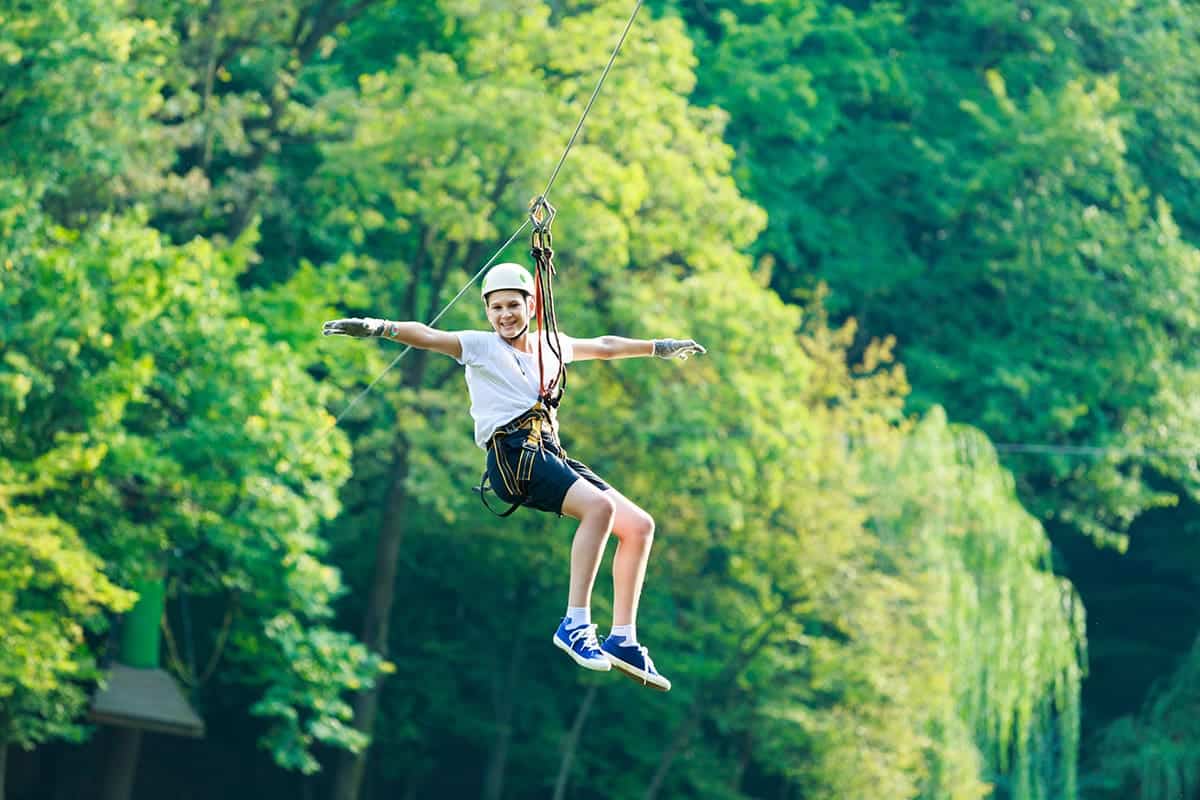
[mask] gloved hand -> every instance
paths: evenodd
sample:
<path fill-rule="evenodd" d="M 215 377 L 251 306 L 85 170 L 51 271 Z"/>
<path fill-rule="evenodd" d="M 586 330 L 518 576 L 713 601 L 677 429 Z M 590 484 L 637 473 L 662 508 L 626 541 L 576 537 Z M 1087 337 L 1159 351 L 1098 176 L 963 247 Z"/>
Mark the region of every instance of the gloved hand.
<path fill-rule="evenodd" d="M 345 318 L 325 322 L 322 331 L 323 335 L 345 335 L 358 338 L 369 337 L 378 337 L 384 335 L 387 320 L 371 318 Z"/>
<path fill-rule="evenodd" d="M 660 339 L 662 340 L 654 340 L 654 356 L 665 359 L 677 358 L 685 360 L 692 354 L 702 354 L 706 352 L 705 348 L 692 340 Z"/>

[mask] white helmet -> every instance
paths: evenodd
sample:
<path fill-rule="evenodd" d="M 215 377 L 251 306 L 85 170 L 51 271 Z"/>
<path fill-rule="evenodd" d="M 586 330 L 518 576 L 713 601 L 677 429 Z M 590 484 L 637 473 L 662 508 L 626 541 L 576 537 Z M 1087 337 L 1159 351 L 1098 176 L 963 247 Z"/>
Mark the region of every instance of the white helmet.
<path fill-rule="evenodd" d="M 489 271 L 483 280 L 481 295 L 485 301 L 488 294 L 501 290 L 517 290 L 531 296 L 534 294 L 534 279 L 526 268 L 519 264 L 510 262 L 494 265 Z"/>

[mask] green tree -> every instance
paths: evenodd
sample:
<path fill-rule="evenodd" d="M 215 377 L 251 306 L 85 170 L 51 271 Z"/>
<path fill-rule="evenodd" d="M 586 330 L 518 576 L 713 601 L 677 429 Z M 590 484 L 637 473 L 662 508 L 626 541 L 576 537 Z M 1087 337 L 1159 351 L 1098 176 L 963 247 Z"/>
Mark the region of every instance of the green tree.
<path fill-rule="evenodd" d="M 315 532 L 319 522 L 337 512 L 336 491 L 348 473 L 342 436 L 314 437 L 329 419 L 320 407 L 322 391 L 262 329 L 241 316 L 233 278 L 245 267 L 250 240 L 219 251 L 202 240 L 177 248 L 134 217 L 105 217 L 78 231 L 50 225 L 31 212 L 0 250 L 0 263 L 8 264 L 0 291 L 4 351 L 0 381 L 6 388 L 3 442 L 14 507 L 36 501 L 40 513 L 62 528 L 80 531 L 88 550 L 103 560 L 104 574 L 119 585 L 131 585 L 163 560 L 191 593 L 229 606 L 230 630 L 224 681 L 261 688 L 265 695 L 254 711 L 271 719 L 267 743 L 281 766 L 315 770 L 311 749 L 315 742 L 358 748 L 364 740 L 343 724 L 349 712 L 339 695 L 371 683 L 382 664 L 349 636 L 326 628 L 341 585 L 338 571 L 321 561 L 324 544 Z"/>
<path fill-rule="evenodd" d="M 1062 2 L 1031 8 L 965 4 L 948 9 L 914 2 L 899 7 L 874 5 L 860 12 L 836 3 L 731 4 L 716 19 L 692 12 L 709 36 L 699 92 L 733 112 L 729 136 L 741 155 L 739 180 L 771 213 L 772 224 L 760 245 L 759 263 L 785 297 L 806 292 L 813 279 L 828 281 L 832 311 L 857 318 L 866 336 L 895 334 L 915 388 L 910 405 L 919 410 L 938 403 L 999 441 L 1116 447 L 1122 453 L 1093 461 L 1011 458 L 1025 500 L 1039 517 L 1056 520 L 1102 541 L 1120 544 L 1131 520 L 1142 510 L 1169 500 L 1144 479 L 1151 465 L 1190 486 L 1191 474 L 1135 454 L 1162 445 L 1159 436 L 1187 437 L 1195 422 L 1175 399 L 1191 391 L 1196 253 L 1181 235 L 1168 206 L 1150 195 L 1127 150 L 1126 132 L 1138 134 L 1121 99 L 1122 73 L 1091 68 L 1110 33 L 1124 32 L 1115 46 L 1132 47 L 1141 12 L 1119 4 Z M 775 106 L 794 110 L 787 119 L 768 113 Z M 1142 97 L 1155 90 L 1141 77 Z"/>
<path fill-rule="evenodd" d="M 164 107 L 159 74 L 169 55 L 169 37 L 152 21 L 133 17 L 129 1 L 65 0 L 34 4 L 5 0 L 0 6 L 0 178 L 20 178 L 63 219 L 128 201 L 158 189 L 171 152 L 152 118 Z"/>
<path fill-rule="evenodd" d="M 319 161 L 318 144 L 337 132 L 314 106 L 321 98 L 353 85 L 360 72 L 391 66 L 397 54 L 418 46 L 437 31 L 433 7 L 393 0 L 327 0 L 283 2 L 196 2 L 192 0 L 138 0 L 135 12 L 169 33 L 173 51 L 161 74 L 166 99 L 154 119 L 169 134 L 175 160 L 152 202 L 153 224 L 181 242 L 195 235 L 235 237 L 261 219 L 267 240 L 259 246 L 269 257 L 268 266 L 288 273 L 310 242 L 305 230 L 312 209 L 298 189 Z M 277 278 L 267 269 L 267 275 L 243 275 L 244 282 Z"/>
<path fill-rule="evenodd" d="M 976 429 L 947 423 L 944 412 L 935 406 L 897 450 L 870 448 L 878 483 L 874 523 L 890 568 L 914 587 L 914 623 L 928 625 L 923 650 L 930 656 L 942 690 L 929 696 L 928 734 L 951 752 L 973 741 L 982 762 L 979 778 L 1003 788 L 1007 797 L 1076 797 L 1076 765 L 1080 734 L 1080 689 L 1086 657 L 1083 606 L 1069 581 L 1053 573 L 1049 541 L 1040 523 L 1018 501 L 1012 475 L 1002 467 L 991 443 Z M 978 789 L 955 788 L 946 780 L 963 766 L 936 759 L 921 796 L 979 796 Z"/>
<path fill-rule="evenodd" d="M 1175 660 L 1168 647 L 1193 638 L 1194 619 L 1171 617 L 1177 635 L 1151 634 L 1142 620 L 1163 610 L 1144 598 L 1163 598 L 1156 563 L 1175 569 L 1192 561 L 1185 533 L 1193 528 L 1196 476 L 1191 460 L 1195 387 L 1196 204 L 1190 180 L 1196 173 L 1195 75 L 1198 43 L 1194 15 L 1180 3 L 903 4 L 683 2 L 677 4 L 700 40 L 699 96 L 730 109 L 740 188 L 768 210 L 772 222 L 757 246 L 758 266 L 784 296 L 803 298 L 815 280 L 832 283 L 831 310 L 858 319 L 866 336 L 895 333 L 914 383 L 913 408 L 944 404 L 952 418 L 977 424 L 998 442 L 1033 445 L 1004 449 L 1005 464 L 1014 470 L 1023 502 L 1056 533 L 1082 532 L 1123 549 L 1126 533 L 1155 539 L 1151 565 L 1139 558 L 1120 567 L 1121 582 L 1106 573 L 1085 574 L 1097 560 L 1073 547 L 1062 568 L 1093 592 L 1087 602 L 1132 624 L 1117 632 L 1114 621 L 1092 632 L 1099 664 L 1090 694 L 1111 697 L 1085 715 L 1095 725 L 1149 681 L 1148 670 Z M 1146 568 L 1153 569 L 1154 590 L 1137 589 Z M 1185 606 L 1191 583 L 1183 567 L 1178 578 Z M 1137 662 L 1139 680 L 1113 664 Z M 1153 530 L 1169 513 L 1165 536 Z M 1154 507 L 1184 499 L 1178 510 Z"/>
<path fill-rule="evenodd" d="M 91 690 L 102 677 L 85 636 L 103 630 L 106 612 L 120 612 L 132 606 L 133 595 L 117 587 L 105 577 L 100 561 L 87 549 L 76 532 L 58 518 L 42 515 L 29 506 L 11 504 L 13 495 L 36 496 L 37 490 L 19 481 L 10 463 L 0 458 L 0 640 L 5 644 L 0 651 L 0 798 L 4 797 L 5 765 L 8 748 L 13 745 L 28 749 L 39 743 L 54 739 L 80 740 L 85 734 L 80 721 Z M 42 485 L 48 485 L 90 465 L 96 454 L 68 446 L 47 453 L 40 461 Z"/>
<path fill-rule="evenodd" d="M 1100 4 L 1094 8 L 1095 19 L 1086 28 L 1096 33 L 1084 38 L 1086 62 L 1097 72 L 1119 76 L 1124 138 L 1128 148 L 1127 157 L 1154 196 L 1161 196 L 1168 202 L 1187 242 L 1200 243 L 1200 212 L 1195 195 L 1188 190 L 1200 173 L 1200 122 L 1197 118 L 1197 50 L 1200 46 L 1200 30 L 1194 13 L 1186 4 L 1159 0 L 1141 4 L 1134 13 L 1121 5 Z"/>
<path fill-rule="evenodd" d="M 1150 800 L 1193 796 L 1200 787 L 1196 741 L 1200 736 L 1195 715 L 1189 712 L 1196 704 L 1200 690 L 1200 654 L 1195 644 L 1181 661 L 1177 669 L 1156 687 L 1138 713 L 1120 718 L 1105 728 L 1096 752 L 1096 762 L 1089 774 L 1087 797 Z"/>
<path fill-rule="evenodd" d="M 883 547 L 867 527 L 869 485 L 839 439 L 844 425 L 886 429 L 900 422 L 902 394 L 890 376 L 875 390 L 851 380 L 845 360 L 853 328 L 807 351 L 793 341 L 799 323 L 748 276 L 743 255 L 762 219 L 733 192 L 719 113 L 687 106 L 691 61 L 675 20 L 641 24 L 622 53 L 639 67 L 614 71 L 598 104 L 557 185 L 561 315 L 569 334 L 664 335 L 668 327 L 708 332 L 723 353 L 718 366 L 661 374 L 661 364 L 586 365 L 573 372 L 565 420 L 568 442 L 666 522 L 672 542 L 656 556 L 643 614 L 679 623 L 678 640 L 661 633 L 683 682 L 681 706 L 632 711 L 627 731 L 672 731 L 659 749 L 629 753 L 617 732 L 592 729 L 591 706 L 554 700 L 580 697 L 578 686 L 537 663 L 541 641 L 526 629 L 526 620 L 556 615 L 566 540 L 550 521 L 524 521 L 519 536 L 484 519 L 463 487 L 477 474 L 453 363 L 416 351 L 343 421 L 356 440 L 356 476 L 343 493 L 349 512 L 329 534 L 351 575 L 366 588 L 347 603 L 363 615 L 363 638 L 398 664 L 397 687 L 360 700 L 358 724 L 382 732 L 372 775 L 398 792 L 443 794 L 474 791 L 473 776 L 446 770 L 445 749 L 482 765 L 486 796 L 499 796 L 509 785 L 539 792 L 538 775 L 560 774 L 575 793 L 571 770 L 594 773 L 617 756 L 627 765 L 609 787 L 624 793 L 714 792 L 713 766 L 741 766 L 747 782 L 766 774 L 812 791 L 857 791 L 836 720 L 852 718 L 869 730 L 885 783 L 911 795 L 937 763 L 943 783 L 978 792 L 988 742 L 1022 740 L 1034 723 L 975 741 L 966 720 L 938 740 L 924 728 L 950 722 L 929 713 L 904 716 L 930 697 L 914 688 L 935 672 L 930 657 L 913 657 L 910 705 L 871 688 L 882 674 L 903 676 L 888 646 L 927 644 L 920 627 L 945 610 L 903 600 L 917 591 L 875 565 Z M 602 62 L 624 16 L 611 8 L 549 11 L 532 3 L 512 11 L 472 5 L 449 51 L 400 59 L 397 69 L 363 78 L 352 114 L 336 96 L 315 107 L 353 132 L 344 143 L 329 144 L 307 194 L 324 212 L 312 235 L 328 253 L 327 263 L 254 295 L 264 318 L 353 397 L 362 381 L 382 370 L 392 353 L 345 341 L 303 345 L 324 315 L 346 312 L 429 320 L 519 219 L 519 210 L 553 165 L 575 117 L 541 111 L 551 96 L 580 106 L 591 86 L 586 69 Z M 782 674 L 793 702 L 818 702 L 799 753 L 822 752 L 821 766 L 802 774 L 794 766 L 797 751 L 752 737 L 754 717 L 743 713 L 747 701 Z M 996 714 L 1017 713 L 1009 703 L 1044 703 L 1052 678 L 994 696 Z M 363 766 L 341 764 L 332 796 L 356 796 Z M 547 742 L 576 730 L 586 743 L 548 765 Z M 473 296 L 440 325 L 477 327 Z M 907 602 L 911 622 L 890 634 L 886 607 Z M 502 662 L 475 663 L 498 639 L 506 643 Z M 887 357 L 883 346 L 867 351 L 865 376 Z M 662 82 L 653 94 L 631 90 L 648 75 Z M 428 676 L 428 663 L 456 664 L 448 675 Z M 681 768 L 678 757 L 696 748 L 705 755 Z M 797 641 L 815 642 L 816 655 L 794 653 Z M 373 561 L 363 554 L 364 537 L 378 542 Z M 814 343 L 833 334 L 814 322 Z M 838 672 L 853 675 L 825 694 Z"/>
<path fill-rule="evenodd" d="M 944 33 L 967 18 L 1006 47 L 1046 54 L 1035 75 L 1020 61 L 955 67 L 947 104 L 927 100 L 913 31 L 943 31 L 928 10 L 790 2 L 684 8 L 703 39 L 695 51 L 680 19 L 643 13 L 555 187 L 559 309 L 568 334 L 696 335 L 711 353 L 686 365 L 644 361 L 579 365 L 563 411 L 567 445 L 656 515 L 660 529 L 642 612 L 644 637 L 677 685 L 666 699 L 566 668 L 538 631 L 561 612 L 571 525 L 523 513 L 498 524 L 466 489 L 478 474 L 457 364 L 415 351 L 331 430 L 325 407 L 342 412 L 396 350 L 315 336 L 321 319 L 353 313 L 429 320 L 513 228 L 555 164 L 630 9 L 626 3 L 320 2 L 274 4 L 145 0 L 134 5 L 59 4 L 0 35 L 21 50 L 3 108 L 22 137 L 0 178 L 1 485 L 12 488 L 5 519 L 115 584 L 129 585 L 149 563 L 168 562 L 174 625 L 190 596 L 212 616 L 196 643 L 219 667 L 210 679 L 172 658 L 200 699 L 265 718 L 264 744 L 279 765 L 311 772 L 321 743 L 356 750 L 374 733 L 369 793 L 408 796 L 643 796 L 982 797 L 990 780 L 1033 796 L 1043 787 L 1069 786 L 1072 738 L 1078 620 L 1070 591 L 1046 571 L 1043 531 L 1019 510 L 988 447 L 932 412 L 915 429 L 903 416 L 908 391 L 878 308 L 924 263 L 915 257 L 884 273 L 869 304 L 846 290 L 861 252 L 894 266 L 889 247 L 929 217 L 1006 222 L 999 198 L 1039 153 L 1071 154 L 1087 145 L 1103 156 L 1080 186 L 1066 173 L 1047 197 L 1113 190 L 1127 204 L 1093 219 L 1103 249 L 1129 247 L 1128 230 L 1170 232 L 1170 214 L 1140 196 L 1110 123 L 1122 110 L 1113 83 L 1074 78 L 1072 49 L 1052 25 L 1017 25 L 983 3 L 954 11 Z M 949 180 L 976 183 L 924 204 L 908 180 L 934 174 L 894 128 L 923 108 L 964 129 L 951 143 L 973 154 Z M 1045 241 L 1079 231 L 1071 214 L 1045 199 L 1026 224 Z M 1186 422 L 1186 384 L 1146 381 L 1135 388 Z M 347 757 L 327 779 L 337 799 L 361 793 L 363 761 Z M 814 251 L 837 289 L 826 297 L 799 275 Z M 473 290 L 441 326 L 481 326 Z M 86 626 L 115 596 L 63 613 L 60 622 Z M 1057 114 L 1067 119 L 1036 146 L 1008 147 Z M 334 603 L 372 652 L 331 628 Z M 989 149 L 1000 154 L 994 185 L 973 172 Z M 204 745 L 221 760 L 242 758 L 232 736 Z M 972 240 L 1019 277 L 1000 241 Z M 861 315 L 861 324 L 830 324 L 821 308 Z M 398 673 L 380 692 L 373 683 L 387 655 Z M 762 243 L 763 213 L 738 192 L 734 178 L 772 214 Z M 1062 77 L 1042 101 L 1030 99 L 1045 74 Z M 38 152 L 39 113 L 58 123 Z M 146 212 L 98 214 L 141 198 Z M 128 50 L 112 45 L 108 31 L 132 31 Z M 344 696 L 362 688 L 353 727 Z M 1037 651 L 1017 666 L 1007 643 Z M 983 33 L 958 45 L 991 52 Z M 358 591 L 343 594 L 335 562 Z M 83 638 L 80 665 L 99 649 Z M 14 608 L 39 596 L 18 588 Z M 936 401 L 921 383 L 918 408 Z M 594 608 L 607 614 L 603 581 Z"/>

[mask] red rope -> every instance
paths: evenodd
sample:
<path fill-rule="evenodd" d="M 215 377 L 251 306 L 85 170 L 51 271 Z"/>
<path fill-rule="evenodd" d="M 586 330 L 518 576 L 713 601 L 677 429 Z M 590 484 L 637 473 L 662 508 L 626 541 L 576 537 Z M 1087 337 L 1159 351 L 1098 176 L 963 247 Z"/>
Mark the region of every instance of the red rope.
<path fill-rule="evenodd" d="M 535 301 L 534 314 L 538 324 L 539 398 L 552 408 L 556 404 L 566 386 L 565 366 L 554 301 L 552 282 L 554 273 L 552 241 L 550 226 L 556 211 L 545 199 L 544 195 L 532 202 L 530 213 L 535 228 L 531 236 L 531 254 L 535 264 L 534 287 Z M 545 377 L 545 349 L 549 349 L 558 359 L 554 377 L 547 383 Z M 559 397 L 554 398 L 557 390 Z"/>
<path fill-rule="evenodd" d="M 541 332 L 544 328 L 544 307 L 542 297 L 542 268 L 539 260 L 535 265 L 534 297 L 535 303 L 534 316 L 537 327 L 537 342 L 539 389 L 539 397 L 543 397 L 547 394 L 544 379 L 543 337 Z"/>

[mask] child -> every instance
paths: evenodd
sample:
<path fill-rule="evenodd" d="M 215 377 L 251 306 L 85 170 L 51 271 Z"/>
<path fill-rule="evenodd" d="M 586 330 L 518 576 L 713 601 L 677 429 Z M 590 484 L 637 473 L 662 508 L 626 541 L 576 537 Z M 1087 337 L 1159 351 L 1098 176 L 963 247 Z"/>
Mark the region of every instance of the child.
<path fill-rule="evenodd" d="M 487 476 L 500 499 L 579 520 L 572 546 L 567 613 L 554 635 L 553 642 L 583 668 L 605 671 L 615 667 L 651 687 L 668 692 L 671 683 L 657 671 L 646 650 L 637 640 L 635 620 L 654 530 L 652 516 L 601 479 L 584 464 L 565 455 L 558 440 L 555 402 L 547 402 L 547 381 L 558 375 L 560 363 L 585 360 L 652 356 L 683 359 L 706 350 L 692 340 L 638 340 L 612 336 L 584 339 L 528 332 L 534 312 L 534 279 L 523 266 L 506 262 L 493 267 L 483 280 L 482 295 L 491 331 L 440 332 L 421 323 L 352 318 L 325 322 L 323 334 L 384 338 L 451 356 L 464 365 L 477 444 L 487 451 Z M 590 617 L 590 596 L 609 532 L 619 539 L 613 563 L 614 616 L 611 634 L 600 644 Z M 562 388 L 550 385 L 551 397 Z"/>

